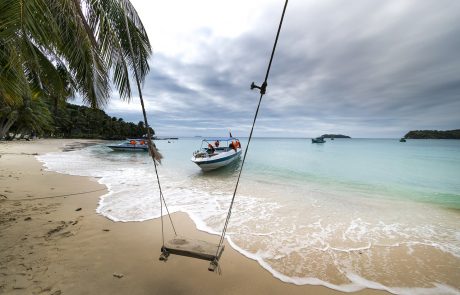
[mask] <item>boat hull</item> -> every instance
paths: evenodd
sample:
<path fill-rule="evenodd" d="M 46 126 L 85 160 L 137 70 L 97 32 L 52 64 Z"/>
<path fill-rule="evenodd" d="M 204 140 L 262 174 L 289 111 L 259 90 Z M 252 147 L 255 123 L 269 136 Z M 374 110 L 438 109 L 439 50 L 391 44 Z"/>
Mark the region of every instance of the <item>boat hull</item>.
<path fill-rule="evenodd" d="M 134 147 L 126 146 L 107 146 L 110 148 L 114 151 L 121 151 L 138 152 L 146 152 L 148 151 L 148 147 L 138 147 L 132 146 Z"/>
<path fill-rule="evenodd" d="M 217 169 L 226 166 L 231 163 L 237 159 L 238 159 L 242 152 L 241 148 L 238 148 L 237 151 L 231 150 L 233 151 L 222 153 L 216 156 L 207 158 L 200 158 L 192 157 L 191 161 L 198 165 L 203 171 L 209 171 Z"/>

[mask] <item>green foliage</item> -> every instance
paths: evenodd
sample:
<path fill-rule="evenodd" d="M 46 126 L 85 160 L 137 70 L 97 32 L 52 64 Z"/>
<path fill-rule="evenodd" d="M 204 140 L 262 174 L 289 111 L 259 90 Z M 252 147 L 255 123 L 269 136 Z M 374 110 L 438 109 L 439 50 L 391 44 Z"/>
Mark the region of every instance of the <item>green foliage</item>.
<path fill-rule="evenodd" d="M 101 110 L 67 103 L 60 105 L 55 109 L 52 101 L 45 104 L 43 100 L 37 99 L 32 100 L 25 100 L 23 105 L 17 109 L 13 109 L 7 106 L 0 109 L 0 117 L 3 115 L 5 122 L 14 122 L 10 127 L 8 133 L 27 135 L 34 134 L 47 137 L 74 138 L 109 139 L 114 139 L 137 138 L 142 137 L 146 132 L 143 121 L 136 123 L 126 122 L 121 118 L 111 117 Z M 153 129 L 150 129 L 151 134 L 155 134 Z M 8 137 L 6 132 L 4 136 Z"/>
<path fill-rule="evenodd" d="M 72 81 L 71 85 L 81 96 L 84 102 L 96 108 L 105 105 L 110 96 L 110 74 L 123 100 L 131 97 L 130 75 L 136 67 L 142 81 L 149 70 L 148 59 L 151 54 L 151 48 L 145 29 L 134 8 L 128 0 L 57 0 L 53 1 L 39 0 L 1 0 L 0 8 L 0 94 L 8 104 L 20 103 L 23 97 L 28 95 L 31 80 L 38 80 L 40 85 L 45 84 L 50 92 L 59 96 L 65 91 L 65 84 L 61 81 L 59 68 L 65 70 Z M 134 56 L 130 53 L 128 34 L 129 32 L 134 51 Z"/>
<path fill-rule="evenodd" d="M 0 0 L 0 138 L 6 136 L 10 128 L 20 132 L 33 130 L 40 133 L 47 133 L 57 127 L 62 134 L 72 134 L 67 128 L 74 119 L 64 107 L 67 99 L 78 93 L 85 103 L 94 108 L 100 108 L 106 104 L 111 93 L 110 84 L 111 78 L 122 99 L 129 100 L 131 96 L 130 76 L 136 71 L 142 82 L 149 70 L 148 61 L 151 54 L 151 47 L 144 27 L 134 8 L 128 0 Z M 131 54 L 129 43 L 132 43 L 134 54 Z M 54 123 L 50 114 L 54 115 Z"/>
<path fill-rule="evenodd" d="M 404 137 L 404 138 L 413 139 L 460 139 L 460 128 L 455 130 L 440 131 L 436 130 L 417 130 L 408 132 Z"/>
<path fill-rule="evenodd" d="M 33 131 L 38 134 L 44 134 L 49 133 L 53 131 L 52 119 L 51 114 L 47 106 L 42 100 L 38 99 L 34 99 L 30 100 L 26 100 L 22 106 L 18 110 L 18 118 L 15 122 L 12 128 L 17 133 L 23 133 L 27 134 Z"/>
<path fill-rule="evenodd" d="M 142 137 L 146 132 L 142 121 L 137 124 L 130 122 L 124 122 L 122 118 L 111 117 L 101 110 L 71 104 L 67 104 L 65 108 L 60 108 L 54 119 L 54 135 L 59 137 L 74 138 L 88 138 L 111 139 L 123 139 L 131 137 Z M 151 128 L 151 133 L 154 134 L 154 132 Z"/>
<path fill-rule="evenodd" d="M 350 136 L 339 134 L 324 134 L 320 137 L 327 138 L 351 138 Z"/>

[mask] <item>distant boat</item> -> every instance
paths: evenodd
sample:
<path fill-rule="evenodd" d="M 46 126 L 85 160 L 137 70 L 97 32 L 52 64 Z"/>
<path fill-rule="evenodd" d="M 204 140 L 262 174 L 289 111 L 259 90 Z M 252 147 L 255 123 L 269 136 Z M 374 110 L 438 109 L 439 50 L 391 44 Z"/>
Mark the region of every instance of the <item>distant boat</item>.
<path fill-rule="evenodd" d="M 323 137 L 319 137 L 315 138 L 312 138 L 312 143 L 325 143 L 325 141 Z"/>
<path fill-rule="evenodd" d="M 126 141 L 120 144 L 114 145 L 108 145 L 106 146 L 110 148 L 114 151 L 118 151 L 141 152 L 148 151 L 147 139 L 127 139 Z"/>
<path fill-rule="evenodd" d="M 400 141 L 401 142 L 406 142 L 406 139 L 405 138 L 401 138 Z"/>
<path fill-rule="evenodd" d="M 216 169 L 225 166 L 229 164 L 235 160 L 240 156 L 242 151 L 241 146 L 239 139 L 232 137 L 227 138 L 207 138 L 203 139 L 200 149 L 194 152 L 191 161 L 198 165 L 203 171 L 208 171 Z"/>

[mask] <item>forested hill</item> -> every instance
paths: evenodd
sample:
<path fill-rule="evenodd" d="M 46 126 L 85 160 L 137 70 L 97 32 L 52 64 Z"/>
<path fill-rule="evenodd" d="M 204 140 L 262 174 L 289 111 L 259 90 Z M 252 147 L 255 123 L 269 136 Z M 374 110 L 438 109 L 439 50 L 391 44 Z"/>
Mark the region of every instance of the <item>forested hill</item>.
<path fill-rule="evenodd" d="M 82 138 L 118 139 L 123 139 L 131 137 L 142 137 L 146 132 L 142 121 L 136 124 L 131 122 L 124 122 L 122 118 L 110 117 L 102 110 L 67 103 L 66 108 L 60 108 L 57 113 L 53 116 L 54 122 L 54 131 L 51 135 L 59 137 Z M 152 135 L 154 134 L 153 130 L 151 129 Z"/>
<path fill-rule="evenodd" d="M 351 138 L 350 136 L 339 134 L 324 134 L 320 137 L 327 138 Z"/>
<path fill-rule="evenodd" d="M 417 130 L 408 132 L 404 137 L 408 139 L 460 139 L 460 128 L 455 130 L 440 131 L 436 130 Z"/>

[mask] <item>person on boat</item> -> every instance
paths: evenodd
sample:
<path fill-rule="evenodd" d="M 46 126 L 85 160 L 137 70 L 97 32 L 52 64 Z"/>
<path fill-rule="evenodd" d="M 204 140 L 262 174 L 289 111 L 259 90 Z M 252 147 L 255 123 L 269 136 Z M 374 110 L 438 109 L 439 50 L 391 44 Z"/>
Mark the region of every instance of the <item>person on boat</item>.
<path fill-rule="evenodd" d="M 213 146 L 211 146 L 213 145 L 209 143 L 208 146 L 208 153 L 210 154 L 214 154 L 215 150 Z"/>
<path fill-rule="evenodd" d="M 229 148 L 234 149 L 236 152 L 237 150 L 237 145 L 235 141 L 233 141 L 229 144 Z"/>
<path fill-rule="evenodd" d="M 219 147 L 220 142 L 219 141 L 218 139 L 217 142 L 216 140 L 214 144 L 216 148 Z"/>
<path fill-rule="evenodd" d="M 241 148 L 241 145 L 238 139 L 236 142 L 236 146 L 237 148 Z"/>
<path fill-rule="evenodd" d="M 145 145 L 145 141 L 143 139 L 140 143 L 141 145 Z"/>
<path fill-rule="evenodd" d="M 130 143 L 132 145 L 136 145 L 136 141 L 135 140 L 131 140 Z"/>

